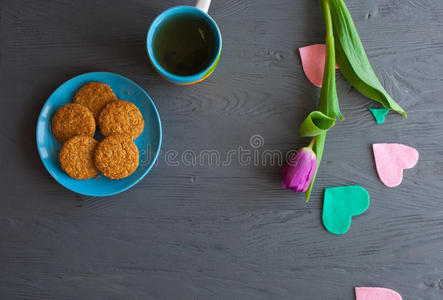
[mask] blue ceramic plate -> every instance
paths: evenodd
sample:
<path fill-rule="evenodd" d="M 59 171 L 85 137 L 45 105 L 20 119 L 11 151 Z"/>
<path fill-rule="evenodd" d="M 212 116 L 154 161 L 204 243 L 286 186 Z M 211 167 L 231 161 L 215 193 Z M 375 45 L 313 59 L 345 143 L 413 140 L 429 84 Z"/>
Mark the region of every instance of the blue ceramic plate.
<path fill-rule="evenodd" d="M 142 179 L 150 170 L 154 164 L 158 156 L 161 146 L 162 134 L 161 123 L 158 112 L 153 102 L 146 92 L 138 85 L 132 81 L 122 76 L 116 74 L 103 72 L 96 72 L 92 73 L 88 73 L 75 77 L 64 83 L 52 93 L 44 105 L 39 116 L 36 131 L 37 148 L 42 161 L 49 173 L 63 186 L 77 193 L 89 196 L 108 196 L 117 194 L 130 188 Z M 58 108 L 68 103 L 72 103 L 76 92 L 80 87 L 91 81 L 96 81 L 106 83 L 112 88 L 118 99 L 130 101 L 136 105 L 140 110 L 145 120 L 145 127 L 143 133 L 134 141 L 138 148 L 140 153 L 140 164 L 136 171 L 130 176 L 126 178 L 118 180 L 112 180 L 107 178 L 102 175 L 100 177 L 87 180 L 77 180 L 70 177 L 61 169 L 58 160 L 58 155 L 61 144 L 55 137 L 52 132 L 52 128 L 51 124 L 53 116 Z M 97 127 L 96 139 L 101 141 L 102 138 Z"/>

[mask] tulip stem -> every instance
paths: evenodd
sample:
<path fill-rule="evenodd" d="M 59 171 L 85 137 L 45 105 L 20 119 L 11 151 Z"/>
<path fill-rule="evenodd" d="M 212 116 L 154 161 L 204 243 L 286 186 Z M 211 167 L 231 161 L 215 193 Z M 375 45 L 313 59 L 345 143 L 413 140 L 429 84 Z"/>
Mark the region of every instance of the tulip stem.
<path fill-rule="evenodd" d="M 316 141 L 316 136 L 314 137 L 313 138 L 308 146 L 309 149 L 310 147 L 311 151 Z"/>
<path fill-rule="evenodd" d="M 320 2 L 326 26 L 326 54 L 323 83 L 318 106 L 319 111 L 334 119 L 338 116 L 340 120 L 343 119 L 338 104 L 335 79 L 335 50 L 332 19 L 328 0 L 320 0 Z M 322 158 L 324 150 L 326 138 L 326 132 L 323 132 L 312 140 L 313 146 L 313 150 L 316 154 L 317 158 L 317 165 L 316 170 L 307 191 L 305 192 L 306 202 L 308 202 L 311 195 L 312 190 L 318 171 Z"/>
<path fill-rule="evenodd" d="M 308 202 L 310 198 L 313 186 L 318 172 L 319 166 L 322 160 L 324 147 L 325 147 L 326 135 L 326 131 L 315 138 L 315 142 L 313 150 L 316 154 L 317 158 L 317 167 L 316 169 L 313 177 L 307 191 L 305 192 L 306 202 Z"/>

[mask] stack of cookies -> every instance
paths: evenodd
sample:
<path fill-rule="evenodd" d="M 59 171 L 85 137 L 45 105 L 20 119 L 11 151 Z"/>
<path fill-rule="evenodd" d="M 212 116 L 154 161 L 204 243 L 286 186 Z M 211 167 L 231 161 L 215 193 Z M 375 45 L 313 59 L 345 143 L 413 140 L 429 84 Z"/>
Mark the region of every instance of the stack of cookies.
<path fill-rule="evenodd" d="M 139 164 L 139 150 L 133 141 L 143 132 L 145 122 L 140 111 L 133 103 L 117 99 L 111 88 L 107 84 L 99 82 L 89 82 L 79 89 L 74 98 L 74 103 L 66 104 L 57 110 L 52 121 L 52 129 L 55 136 L 63 145 L 59 153 L 59 161 L 62 169 L 71 177 L 77 179 L 89 179 L 98 175 L 98 171 L 110 179 L 121 179 L 129 176 L 136 170 Z M 97 123 L 104 138 L 100 143 L 94 139 Z"/>

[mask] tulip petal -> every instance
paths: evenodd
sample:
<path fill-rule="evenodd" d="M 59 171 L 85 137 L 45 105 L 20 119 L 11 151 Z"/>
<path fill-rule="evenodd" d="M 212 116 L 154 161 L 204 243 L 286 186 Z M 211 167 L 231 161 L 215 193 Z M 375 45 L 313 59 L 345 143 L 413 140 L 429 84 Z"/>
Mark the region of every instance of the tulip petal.
<path fill-rule="evenodd" d="M 293 155 L 290 160 L 288 164 L 282 171 L 282 178 L 283 176 L 282 187 L 285 188 L 290 189 L 295 192 L 305 192 L 309 186 L 316 169 L 317 165 L 317 161 L 315 153 L 311 149 L 307 148 L 303 148 L 297 152 L 297 154 Z"/>

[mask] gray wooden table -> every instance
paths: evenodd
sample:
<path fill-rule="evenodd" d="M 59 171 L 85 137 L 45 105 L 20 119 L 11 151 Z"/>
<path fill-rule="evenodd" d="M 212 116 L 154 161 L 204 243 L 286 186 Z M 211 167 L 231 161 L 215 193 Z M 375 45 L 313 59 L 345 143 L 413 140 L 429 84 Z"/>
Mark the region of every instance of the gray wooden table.
<path fill-rule="evenodd" d="M 219 67 L 207 81 L 194 86 L 178 87 L 163 81 L 149 65 L 145 52 L 145 35 L 152 19 L 165 8 L 193 1 L 102 0 L 58 0 L 50 1 L 0 0 L 0 7 L 0 143 L 1 170 L 0 215 L 0 299 L 354 299 L 353 286 L 379 286 L 391 288 L 402 294 L 404 299 L 443 299 L 443 129 L 443 0 L 346 0 L 374 68 L 387 89 L 408 112 L 408 120 L 391 114 L 384 125 L 377 126 L 366 108 L 378 105 L 361 96 L 338 74 L 339 97 L 346 120 L 338 123 L 328 136 L 326 153 L 311 201 L 306 204 L 302 196 L 280 188 L 280 166 L 269 161 L 245 162 L 235 157 L 225 165 L 204 161 L 200 154 L 214 149 L 224 161 L 231 150 L 243 149 L 253 154 L 273 150 L 285 152 L 304 146 L 309 141 L 298 136 L 298 125 L 315 106 L 320 92 L 303 75 L 297 48 L 324 40 L 324 26 L 316 0 L 214 0 L 209 12 L 218 23 L 223 35 L 223 50 Z M 116 72 L 135 80 L 153 97 L 162 118 L 164 133 L 162 152 L 157 165 L 146 178 L 129 191 L 109 198 L 90 198 L 74 194 L 56 183 L 45 170 L 37 154 L 35 136 L 36 119 L 44 102 L 54 89 L 69 78 L 90 71 Z M 360 183 L 371 194 L 371 206 L 365 214 L 354 219 L 351 229 L 345 236 L 330 235 L 321 224 L 321 211 L 324 187 Z M 375 142 L 400 142 L 417 148 L 421 156 L 418 166 L 406 172 L 403 184 L 395 189 L 385 188 L 376 175 L 370 145 Z M 197 161 L 182 160 L 183 153 L 195 153 Z M 165 153 L 178 153 L 178 159 L 173 161 Z M 256 144 L 249 144 L 253 135 Z"/>

